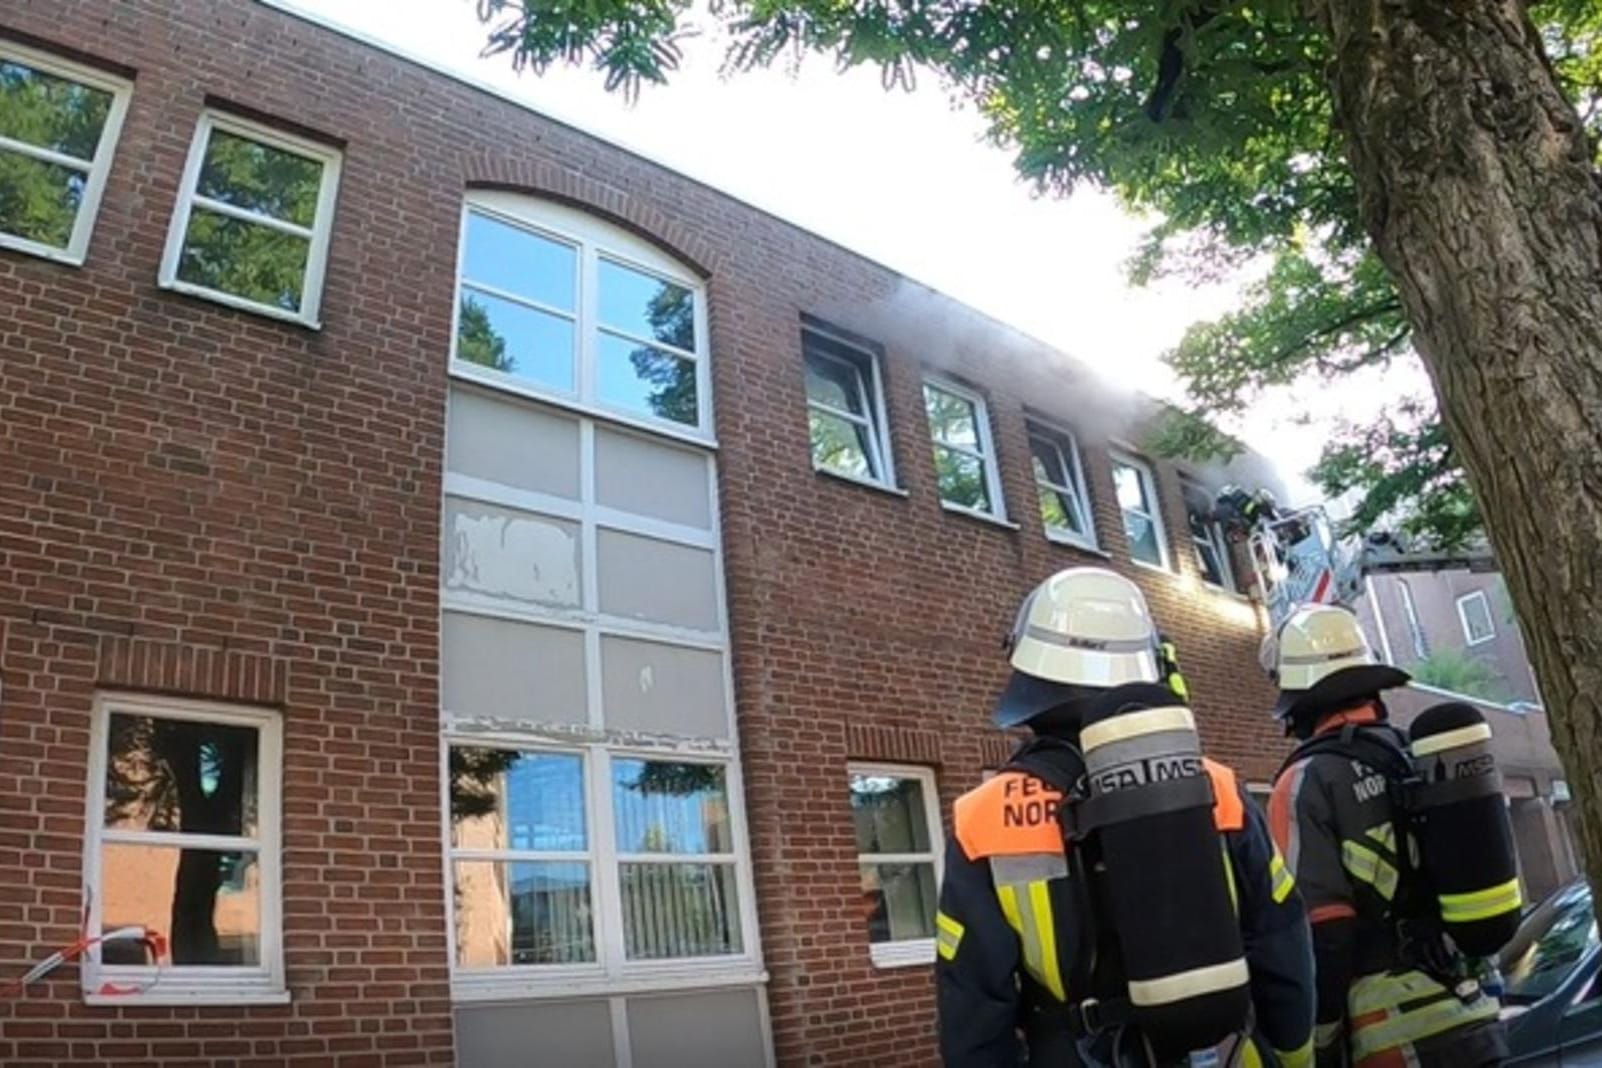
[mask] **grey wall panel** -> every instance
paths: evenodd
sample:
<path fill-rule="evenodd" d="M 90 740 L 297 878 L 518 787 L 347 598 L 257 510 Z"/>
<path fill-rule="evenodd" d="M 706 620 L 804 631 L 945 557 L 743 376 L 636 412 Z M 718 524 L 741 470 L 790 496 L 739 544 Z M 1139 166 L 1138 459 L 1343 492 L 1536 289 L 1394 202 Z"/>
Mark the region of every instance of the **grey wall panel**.
<path fill-rule="evenodd" d="M 598 533 L 599 596 L 601 610 L 610 614 L 708 631 L 717 630 L 719 622 L 714 555 L 709 551 L 602 528 Z"/>
<path fill-rule="evenodd" d="M 605 999 L 581 1001 L 528 1002 L 512 1005 L 459 1006 L 455 1012 L 457 1068 L 615 1068 L 609 1005 Z"/>
<path fill-rule="evenodd" d="M 627 1000 L 628 1024 L 633 1068 L 760 1068 L 766 1061 L 756 989 L 742 989 L 695 993 L 634 997 Z"/>
<path fill-rule="evenodd" d="M 583 637 L 576 631 L 449 611 L 443 613 L 442 654 L 443 709 L 458 716 L 476 716 L 550 723 L 587 723 Z"/>
<path fill-rule="evenodd" d="M 710 529 L 713 522 L 706 455 L 697 451 L 597 427 L 596 436 L 596 484 L 598 504 L 701 529 Z"/>
<path fill-rule="evenodd" d="M 727 737 L 729 732 L 724 688 L 723 663 L 720 653 L 648 641 L 609 637 L 602 638 L 603 717 L 608 728 L 670 733 L 692 737 Z"/>
<path fill-rule="evenodd" d="M 510 486 L 575 499 L 579 497 L 579 433 L 577 420 L 551 412 L 526 401 L 504 400 L 458 385 L 451 390 L 448 411 L 447 454 L 448 470 Z"/>
<path fill-rule="evenodd" d="M 581 602 L 580 551 L 580 527 L 576 522 L 449 496 L 445 500 L 443 584 L 447 590 L 464 590 L 512 600 L 576 608 Z"/>

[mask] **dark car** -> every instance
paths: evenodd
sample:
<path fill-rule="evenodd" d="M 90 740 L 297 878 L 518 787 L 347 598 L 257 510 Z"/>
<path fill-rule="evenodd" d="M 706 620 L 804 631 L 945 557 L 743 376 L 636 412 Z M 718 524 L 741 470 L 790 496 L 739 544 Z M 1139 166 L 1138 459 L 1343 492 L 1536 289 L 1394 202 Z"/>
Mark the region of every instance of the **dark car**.
<path fill-rule="evenodd" d="M 1597 974 L 1601 953 L 1590 888 L 1581 880 L 1555 892 L 1527 914 L 1514 938 L 1500 954 L 1500 965 L 1506 986 L 1502 1001 L 1512 1055 L 1507 1064 L 1534 1066 L 1602 1066 L 1602 981 Z"/>

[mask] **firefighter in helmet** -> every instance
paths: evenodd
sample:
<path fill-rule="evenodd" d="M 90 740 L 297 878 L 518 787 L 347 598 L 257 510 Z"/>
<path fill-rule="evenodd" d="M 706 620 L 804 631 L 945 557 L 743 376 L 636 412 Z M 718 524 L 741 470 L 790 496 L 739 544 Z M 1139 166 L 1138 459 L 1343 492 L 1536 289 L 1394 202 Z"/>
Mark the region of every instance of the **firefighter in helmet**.
<path fill-rule="evenodd" d="M 1308 604 L 1291 613 L 1264 651 L 1281 691 L 1273 714 L 1301 744 L 1276 779 L 1269 805 L 1270 828 L 1308 904 L 1317 964 L 1317 1062 L 1320 1068 L 1350 1064 L 1355 1068 L 1477 1068 L 1500 1063 L 1506 1054 L 1497 1001 L 1480 991 L 1460 955 L 1420 911 L 1407 874 L 1415 865 L 1416 843 L 1400 842 L 1390 784 L 1392 759 L 1403 754 L 1407 739 L 1390 726 L 1382 694 L 1410 682 L 1406 672 L 1377 662 L 1355 617 L 1346 608 Z"/>
<path fill-rule="evenodd" d="M 1075 568 L 1052 575 L 1024 600 L 1009 643 L 1012 674 L 992 718 L 1000 728 L 1027 727 L 1034 735 L 995 776 L 956 802 L 936 922 L 939 1039 L 947 1068 L 1012 1068 L 1021 1064 L 1149 1066 L 1187 1063 L 1190 1047 L 1176 1046 L 1171 1037 L 1214 1026 L 1234 1064 L 1308 1066 L 1312 1056 L 1313 985 L 1310 938 L 1304 908 L 1263 820 L 1226 767 L 1193 756 L 1189 775 L 1143 795 L 1123 790 L 1101 796 L 1124 805 L 1122 812 L 1080 801 L 1094 785 L 1097 754 L 1138 749 L 1153 739 L 1197 745 L 1170 646 L 1159 640 L 1139 587 L 1104 568 Z M 1234 946 L 1235 960 L 1190 968 L 1197 946 L 1191 909 L 1195 886 L 1218 885 L 1224 941 Z M 1172 897 L 1171 907 L 1129 920 L 1131 895 L 1108 894 L 1110 871 L 1147 862 L 1139 889 Z M 1187 819 L 1204 834 L 1198 878 L 1168 866 L 1162 835 Z M 1134 981 L 1132 946 L 1165 923 L 1185 929 L 1174 945 L 1146 946 L 1171 974 Z M 1190 796 L 1191 808 L 1140 823 L 1155 799 Z M 1128 839 L 1113 841 L 1117 825 L 1151 848 L 1148 858 L 1128 856 Z M 1177 1024 L 1167 1039 L 1142 1020 Z M 1227 1019 L 1206 1019 L 1228 1003 Z M 1081 833 L 1105 818 L 1102 830 Z"/>

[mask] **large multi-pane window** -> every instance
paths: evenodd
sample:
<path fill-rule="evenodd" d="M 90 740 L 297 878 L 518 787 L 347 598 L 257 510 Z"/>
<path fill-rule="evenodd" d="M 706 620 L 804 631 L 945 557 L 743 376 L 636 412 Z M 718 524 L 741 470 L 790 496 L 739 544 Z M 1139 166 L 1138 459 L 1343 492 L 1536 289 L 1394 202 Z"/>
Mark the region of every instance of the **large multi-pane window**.
<path fill-rule="evenodd" d="M 1006 518 L 985 400 L 973 391 L 943 379 L 929 379 L 924 384 L 925 407 L 933 445 L 933 456 L 941 502 L 949 509 L 1000 519 Z"/>
<path fill-rule="evenodd" d="M 452 895 L 457 973 L 492 978 L 498 968 L 619 975 L 633 962 L 693 960 L 741 955 L 745 946 L 726 763 L 618 753 L 599 746 L 559 750 L 454 744 L 449 753 Z"/>
<path fill-rule="evenodd" d="M 141 930 L 153 938 L 114 937 L 90 950 L 83 973 L 85 994 L 91 1001 L 107 995 L 120 1002 L 145 995 L 202 1003 L 285 999 L 280 935 L 279 822 L 280 716 L 270 711 L 133 695 L 104 695 L 95 703 L 85 863 L 90 930 L 103 935 Z"/>
<path fill-rule="evenodd" d="M 625 402 L 604 361 L 608 337 L 673 338 L 651 349 L 695 351 L 681 412 L 705 417 L 700 291 L 665 281 L 688 274 L 639 238 L 565 207 L 503 194 L 474 194 L 469 198 L 447 412 L 441 582 L 441 711 L 449 749 L 449 857 L 453 990 L 464 1001 L 601 994 L 663 982 L 756 982 L 760 976 L 732 710 L 714 456 L 694 426 Z M 693 312 L 681 335 L 643 310 L 659 298 Z"/>
<path fill-rule="evenodd" d="M 1164 568 L 1168 566 L 1167 544 L 1159 507 L 1154 473 L 1149 464 L 1133 455 L 1115 451 L 1110 454 L 1115 489 L 1132 560 L 1143 565 Z"/>
<path fill-rule="evenodd" d="M 341 161 L 337 149 L 219 112 L 208 111 L 200 118 L 182 180 L 159 277 L 164 286 L 236 307 L 317 327 Z"/>
<path fill-rule="evenodd" d="M 0 245 L 73 264 L 83 263 L 131 92 L 129 82 L 0 39 Z"/>
<path fill-rule="evenodd" d="M 883 765 L 851 765 L 849 795 L 861 877 L 863 913 L 873 961 L 881 966 L 929 962 L 934 959 L 935 918 L 941 849 L 938 801 L 932 772 L 924 768 Z"/>
<path fill-rule="evenodd" d="M 815 469 L 883 486 L 893 485 L 894 481 L 880 377 L 880 360 L 878 354 L 817 327 L 809 326 L 802 333 L 811 454 Z"/>
<path fill-rule="evenodd" d="M 1028 425 L 1031 459 L 1041 518 L 1047 537 L 1087 548 L 1096 548 L 1094 527 L 1076 438 L 1067 431 L 1031 419 Z"/>
<path fill-rule="evenodd" d="M 483 192 L 472 195 L 464 213 L 453 365 L 459 374 L 600 410 L 660 428 L 705 438 L 711 435 L 702 286 L 673 261 L 578 212 L 546 204 L 530 213 L 526 200 L 507 194 Z"/>

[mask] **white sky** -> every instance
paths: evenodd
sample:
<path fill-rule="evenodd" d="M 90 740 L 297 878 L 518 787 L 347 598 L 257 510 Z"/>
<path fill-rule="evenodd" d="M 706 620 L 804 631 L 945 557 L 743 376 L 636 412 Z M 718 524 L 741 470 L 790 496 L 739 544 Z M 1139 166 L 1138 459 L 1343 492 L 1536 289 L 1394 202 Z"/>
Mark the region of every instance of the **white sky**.
<path fill-rule="evenodd" d="M 1191 322 L 1227 311 L 1239 296 L 1236 284 L 1200 288 L 1172 282 L 1138 290 L 1127 285 L 1122 269 L 1145 227 L 1105 194 L 1083 191 L 1068 199 L 1041 199 L 1015 177 L 1008 153 L 981 142 L 981 121 L 969 110 L 955 110 L 932 77 L 912 93 L 883 90 L 873 69 L 837 74 L 827 59 L 810 58 L 796 78 L 779 69 L 718 78 L 722 48 L 710 37 L 688 43 L 686 61 L 666 88 L 646 88 L 634 106 L 602 89 L 600 76 L 588 70 L 556 69 L 542 77 L 512 72 L 509 57 L 478 58 L 486 35 L 470 0 L 276 0 L 345 25 L 396 48 L 498 88 L 541 111 L 636 151 L 845 245 L 1055 345 L 1093 366 L 1109 380 L 1167 399 L 1181 399 L 1182 389 L 1160 358 Z M 1335 417 L 1371 415 L 1384 392 L 1372 381 L 1313 391 L 1293 404 L 1262 404 L 1232 430 L 1276 462 L 1296 496 L 1312 493 L 1297 476 L 1314 461 Z M 1314 409 L 1311 423 L 1296 421 L 1296 406 Z"/>

